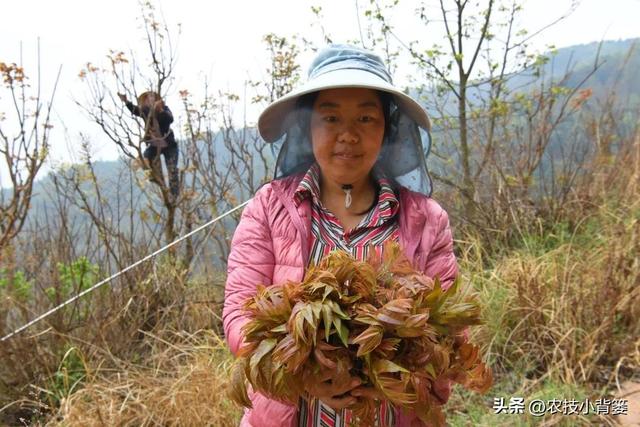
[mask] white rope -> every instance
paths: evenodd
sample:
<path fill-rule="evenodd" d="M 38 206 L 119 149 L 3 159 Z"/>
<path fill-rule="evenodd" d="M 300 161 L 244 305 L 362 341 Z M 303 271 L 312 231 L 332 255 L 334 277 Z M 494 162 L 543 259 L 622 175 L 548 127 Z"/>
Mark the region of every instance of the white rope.
<path fill-rule="evenodd" d="M 246 201 L 241 204 L 219 216 L 202 225 L 183 236 L 177 239 L 116 273 L 74 296 L 61 304 L 51 309 L 5 336 L 0 339 L 0 342 L 4 341 L 19 333 L 42 320 L 66 306 L 123 274 L 180 242 L 203 229 L 213 224 L 228 215 L 245 206 L 250 201 Z"/>

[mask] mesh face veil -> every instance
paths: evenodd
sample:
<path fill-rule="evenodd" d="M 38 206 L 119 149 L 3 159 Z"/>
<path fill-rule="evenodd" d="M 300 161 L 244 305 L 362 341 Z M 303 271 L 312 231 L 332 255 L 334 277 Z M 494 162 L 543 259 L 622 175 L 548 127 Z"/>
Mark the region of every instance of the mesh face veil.
<path fill-rule="evenodd" d="M 386 117 L 384 141 L 373 171 L 388 178 L 396 188 L 403 186 L 426 195 L 430 196 L 432 191 L 432 183 L 428 170 L 426 161 L 431 149 L 431 137 L 428 131 L 420 127 L 408 116 L 394 106 L 392 101 L 390 108 L 391 112 Z M 296 118 L 289 119 L 293 124 L 288 130 L 273 146 L 274 150 L 279 147 L 275 168 L 274 179 L 279 179 L 294 174 L 306 172 L 315 161 L 311 144 L 309 126 L 311 111 L 311 106 L 304 102 L 289 113 Z"/>
<path fill-rule="evenodd" d="M 429 175 L 426 160 L 431 149 L 430 125 L 429 118 L 421 105 L 394 86 L 383 62 L 378 56 L 368 51 L 350 45 L 331 45 L 318 53 L 309 70 L 307 83 L 271 104 L 260 116 L 258 128 L 265 141 L 274 143 L 272 150 L 278 149 L 274 179 L 305 172 L 315 162 L 310 137 L 310 120 L 313 101 L 319 91 L 335 88 L 359 87 L 377 90 L 385 106 L 385 133 L 380 153 L 372 171 L 373 174 L 381 174 L 388 178 L 397 189 L 401 186 L 431 196 L 432 182 Z"/>

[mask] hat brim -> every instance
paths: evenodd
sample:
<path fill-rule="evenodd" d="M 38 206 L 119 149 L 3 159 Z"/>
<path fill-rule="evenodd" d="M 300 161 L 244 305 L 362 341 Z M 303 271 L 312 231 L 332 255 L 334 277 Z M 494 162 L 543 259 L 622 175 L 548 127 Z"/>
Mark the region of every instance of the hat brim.
<path fill-rule="evenodd" d="M 424 108 L 412 98 L 374 74 L 360 69 L 339 69 L 322 74 L 314 78 L 295 90 L 275 101 L 263 111 L 258 120 L 258 130 L 265 141 L 271 143 L 276 141 L 286 132 L 290 125 L 289 120 L 299 98 L 304 95 L 323 90 L 351 87 L 364 88 L 383 91 L 392 95 L 397 106 L 415 121 L 417 125 L 428 131 L 430 130 L 430 120 Z"/>

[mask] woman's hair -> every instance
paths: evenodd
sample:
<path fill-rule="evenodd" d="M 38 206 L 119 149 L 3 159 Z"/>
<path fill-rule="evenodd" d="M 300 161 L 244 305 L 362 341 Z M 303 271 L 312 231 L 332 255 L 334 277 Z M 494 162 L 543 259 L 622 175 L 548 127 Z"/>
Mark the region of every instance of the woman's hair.
<path fill-rule="evenodd" d="M 156 101 L 161 101 L 162 99 L 158 93 L 153 91 L 146 91 L 138 96 L 137 99 L 138 106 L 142 106 L 145 102 L 148 97 L 152 95 L 155 97 Z"/>

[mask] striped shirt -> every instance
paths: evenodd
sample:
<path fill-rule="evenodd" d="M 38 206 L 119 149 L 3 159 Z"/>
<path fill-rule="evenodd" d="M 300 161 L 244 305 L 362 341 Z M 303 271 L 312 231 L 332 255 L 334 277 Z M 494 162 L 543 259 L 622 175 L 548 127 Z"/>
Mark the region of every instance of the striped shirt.
<path fill-rule="evenodd" d="M 399 202 L 388 180 L 382 176 L 377 176 L 376 181 L 379 189 L 377 202 L 356 227 L 350 230 L 345 230 L 337 217 L 322 205 L 320 197 L 320 169 L 316 162 L 307 172 L 299 184 L 294 195 L 294 201 L 298 205 L 306 198 L 311 198 L 311 218 L 312 242 L 309 260 L 309 265 L 319 263 L 321 259 L 334 250 L 344 250 L 359 260 L 366 260 L 371 250 L 375 250 L 378 255 L 382 254 L 383 244 L 388 240 L 399 241 L 399 230 L 396 218 Z M 306 400 L 302 397 L 300 401 L 299 427 L 348 427 L 352 418 L 351 410 L 345 409 L 337 412 L 317 399 Z M 395 425 L 395 413 L 389 402 L 381 401 L 378 410 L 377 419 L 382 421 L 375 425 L 382 427 Z"/>

